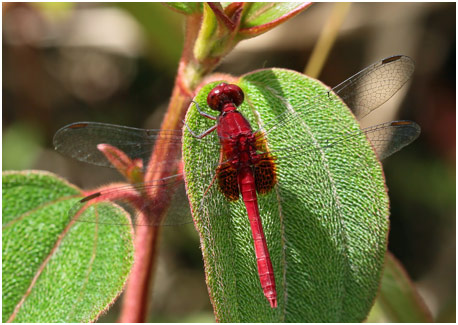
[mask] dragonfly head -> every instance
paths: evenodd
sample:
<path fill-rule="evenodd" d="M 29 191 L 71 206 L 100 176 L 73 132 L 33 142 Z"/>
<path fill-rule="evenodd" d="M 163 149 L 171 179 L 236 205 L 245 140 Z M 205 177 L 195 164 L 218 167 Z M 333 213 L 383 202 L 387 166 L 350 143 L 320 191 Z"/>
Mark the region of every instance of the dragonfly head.
<path fill-rule="evenodd" d="M 226 104 L 232 104 L 238 106 L 243 103 L 244 98 L 244 94 L 241 88 L 233 84 L 221 83 L 210 91 L 207 98 L 207 102 L 210 107 L 214 110 L 218 111 L 222 111 Z"/>

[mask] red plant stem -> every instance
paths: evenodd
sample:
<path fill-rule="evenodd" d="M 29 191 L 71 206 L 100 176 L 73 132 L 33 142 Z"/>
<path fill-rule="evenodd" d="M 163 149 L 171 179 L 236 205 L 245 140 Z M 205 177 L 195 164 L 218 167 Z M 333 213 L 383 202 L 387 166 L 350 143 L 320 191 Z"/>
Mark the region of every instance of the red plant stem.
<path fill-rule="evenodd" d="M 145 322 L 151 289 L 151 283 L 157 256 L 157 246 L 160 231 L 158 227 L 144 227 L 140 226 L 136 228 L 135 247 L 135 263 L 132 269 L 124 294 L 123 304 L 119 322 Z M 204 68 L 194 59 L 193 48 L 201 23 L 201 14 L 187 16 L 187 26 L 184 47 L 170 103 L 162 124 L 161 129 L 180 129 L 188 106 L 192 98 L 195 88 L 202 79 L 204 70 L 208 71 L 208 65 Z M 163 178 L 170 175 L 170 167 L 159 163 L 166 153 L 169 157 L 173 154 L 178 157 L 181 151 L 166 147 L 157 143 L 153 152 L 146 172 L 144 181 Z M 162 217 L 170 202 L 165 202 L 161 206 L 155 207 L 155 215 Z M 159 192 L 147 193 L 150 199 L 156 199 L 162 194 Z M 165 166 L 163 170 L 150 167 L 154 166 Z"/>
<path fill-rule="evenodd" d="M 145 322 L 147 314 L 149 290 L 151 275 L 151 271 L 155 269 L 156 255 L 157 251 L 156 246 L 159 236 L 159 227 L 138 227 L 135 239 L 135 261 L 131 273 L 129 281 L 124 294 L 120 318 L 119 317 L 118 322 L 125 323 L 136 323 Z"/>

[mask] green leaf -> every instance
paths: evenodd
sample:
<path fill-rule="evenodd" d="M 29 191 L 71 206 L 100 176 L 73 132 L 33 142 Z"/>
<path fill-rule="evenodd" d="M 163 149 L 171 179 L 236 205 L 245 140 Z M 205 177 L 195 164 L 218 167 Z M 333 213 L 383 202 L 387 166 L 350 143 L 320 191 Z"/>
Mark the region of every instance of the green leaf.
<path fill-rule="evenodd" d="M 391 253 L 386 255 L 386 261 L 381 284 L 380 291 L 374 306 L 376 313 L 371 311 L 368 321 L 376 321 L 381 318 L 383 322 L 410 323 L 418 323 L 433 322 L 432 316 L 410 279 L 407 273 Z"/>
<path fill-rule="evenodd" d="M 199 60 L 205 60 L 205 58 L 209 57 L 211 52 L 215 50 L 216 47 L 219 51 L 219 45 L 224 44 L 221 36 L 226 36 L 225 34 L 227 30 L 224 25 L 219 22 L 216 16 L 208 4 L 203 4 L 203 15 L 202 26 L 200 30 L 193 49 L 195 57 Z"/>
<path fill-rule="evenodd" d="M 183 14 L 189 15 L 190 14 L 197 13 L 202 11 L 202 3 L 196 2 L 166 2 L 165 5 L 171 8 L 171 9 Z"/>
<path fill-rule="evenodd" d="M 253 37 L 268 31 L 287 20 L 293 17 L 307 8 L 311 5 L 311 2 L 304 3 L 292 2 L 254 2 L 252 3 L 247 3 L 242 16 L 239 33 L 241 35 L 245 38 Z"/>
<path fill-rule="evenodd" d="M 183 150 L 184 167 L 188 194 L 201 242 L 205 264 L 206 279 L 217 320 L 227 322 L 357 322 L 365 319 L 372 305 L 378 289 L 386 248 L 389 207 L 381 166 L 364 134 L 359 132 L 359 125 L 349 110 L 335 95 L 326 93 L 328 89 L 318 81 L 292 71 L 280 69 L 264 69 L 242 76 L 238 83 L 245 93 L 245 100 L 240 109 L 255 130 L 266 125 L 268 146 L 277 156 L 278 184 L 270 193 L 258 196 L 261 218 L 274 271 L 278 296 L 278 308 L 272 310 L 263 294 L 258 277 L 252 237 L 245 207 L 242 201 L 228 202 L 218 189 L 216 180 L 211 186 L 220 155 L 217 135 L 213 132 L 199 141 L 185 130 Z M 216 123 L 199 115 L 193 104 L 186 117 L 186 123 L 199 134 Z M 212 114 L 205 98 L 216 82 L 203 87 L 195 98 L 203 111 Z M 278 124 L 278 115 L 286 111 L 296 111 L 296 119 L 287 119 Z M 353 132 L 357 135 L 348 137 L 349 132 Z"/>
<path fill-rule="evenodd" d="M 133 262 L 132 227 L 110 226 L 93 223 L 76 222 L 68 212 L 81 196 L 81 191 L 51 173 L 36 171 L 4 172 L 2 179 L 3 215 L 2 248 L 2 316 L 3 323 L 9 319 L 15 322 L 86 322 L 93 321 L 112 304 L 123 288 Z M 107 203 L 102 203 L 105 208 L 110 206 L 113 217 L 126 222 L 127 214 L 118 207 Z"/>

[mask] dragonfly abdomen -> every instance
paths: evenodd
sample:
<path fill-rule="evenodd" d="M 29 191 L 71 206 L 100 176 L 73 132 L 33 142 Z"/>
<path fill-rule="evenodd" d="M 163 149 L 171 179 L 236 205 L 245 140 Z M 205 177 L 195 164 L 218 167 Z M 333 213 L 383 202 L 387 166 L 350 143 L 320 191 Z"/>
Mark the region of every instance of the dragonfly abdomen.
<path fill-rule="evenodd" d="M 265 296 L 269 301 L 272 308 L 277 308 L 277 298 L 274 274 L 272 265 L 263 229 L 258 206 L 255 181 L 253 172 L 250 167 L 244 167 L 239 170 L 238 177 L 239 188 L 246 208 L 252 232 L 259 277 L 262 289 Z"/>

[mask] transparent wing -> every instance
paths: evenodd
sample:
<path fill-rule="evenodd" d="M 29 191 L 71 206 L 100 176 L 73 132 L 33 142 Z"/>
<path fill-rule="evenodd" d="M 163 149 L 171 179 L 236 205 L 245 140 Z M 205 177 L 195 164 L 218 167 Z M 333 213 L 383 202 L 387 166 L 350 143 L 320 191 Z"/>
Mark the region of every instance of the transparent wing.
<path fill-rule="evenodd" d="M 353 139 L 358 137 L 362 132 L 366 136 L 371 143 L 378 158 L 382 160 L 388 157 L 394 153 L 400 150 L 412 142 L 419 136 L 421 129 L 419 125 L 412 121 L 401 120 L 388 122 L 373 126 L 357 131 L 349 132 L 345 135 L 328 139 L 324 141 L 324 145 L 316 146 L 316 144 L 310 141 L 303 144 L 275 149 L 269 152 L 274 156 L 286 151 L 291 158 L 297 155 L 305 155 L 313 151 L 319 150 L 323 151 L 331 149 L 335 146 L 349 144 Z"/>
<path fill-rule="evenodd" d="M 111 187 L 98 190 L 82 199 L 82 200 L 73 206 L 69 213 L 72 218 L 77 218 L 77 221 L 104 224 L 119 225 L 118 221 L 112 219 L 114 214 L 110 213 L 111 207 L 106 201 L 110 200 L 122 206 L 129 211 L 132 217 L 132 224 L 142 226 L 178 225 L 192 222 L 191 214 L 185 190 L 182 173 L 173 176 L 158 180 L 134 185 L 127 185 Z"/>
<path fill-rule="evenodd" d="M 111 219 L 109 203 L 93 204 L 110 200 L 119 204 L 131 212 L 133 224 L 150 226 L 165 225 L 177 225 L 191 222 L 192 220 L 183 180 L 182 174 L 177 174 L 169 177 L 134 185 L 110 186 L 97 190 L 72 208 L 69 213 L 73 217 L 78 216 L 78 221 L 89 222 L 96 222 L 102 224 L 117 224 L 117 221 Z M 110 162 L 97 147 L 100 144 L 111 144 L 125 153 L 132 159 L 141 159 L 145 167 L 153 149 L 160 146 L 168 149 L 163 160 L 160 162 L 161 168 L 165 166 L 171 174 L 176 172 L 177 166 L 181 159 L 181 155 L 168 154 L 172 152 L 181 152 L 182 140 L 182 130 L 165 130 L 143 129 L 93 122 L 80 122 L 68 125 L 57 131 L 53 140 L 54 146 L 57 151 L 65 155 L 78 160 L 100 166 L 113 167 Z M 219 149 L 219 144 L 215 137 L 199 140 L 200 145 Z M 159 212 L 165 203 L 170 204 L 165 211 L 165 218 Z"/>
<path fill-rule="evenodd" d="M 390 156 L 408 145 L 416 139 L 417 139 L 421 132 L 420 126 L 416 123 L 412 121 L 398 120 L 400 121 L 393 121 L 366 128 L 362 130 L 371 143 L 379 159 L 382 160 Z"/>
<path fill-rule="evenodd" d="M 118 219 L 113 219 L 112 208 L 107 201 L 111 201 L 120 205 L 130 213 L 131 217 L 131 223 L 121 225 L 152 226 L 166 226 L 187 224 L 192 222 L 192 216 L 186 192 L 185 184 L 183 178 L 183 174 L 178 174 L 161 179 L 154 180 L 137 184 L 110 185 L 96 190 L 82 199 L 72 207 L 69 212 L 70 218 L 75 218 L 79 222 L 86 222 L 113 225 L 120 225 Z M 217 187 L 216 183 L 211 182 L 201 189 L 202 193 L 213 192 Z M 211 179 L 215 174 L 217 163 L 211 171 L 201 172 L 202 179 Z M 204 209 L 206 200 L 210 199 L 210 195 L 204 194 L 200 209 Z"/>
<path fill-rule="evenodd" d="M 66 126 L 58 130 L 53 139 L 53 143 L 56 150 L 66 156 L 85 162 L 100 166 L 109 167 L 113 167 L 103 154 L 97 147 L 98 144 L 109 144 L 121 150 L 125 153 L 132 159 L 142 159 L 144 167 L 146 166 L 151 155 L 152 150 L 154 146 L 168 147 L 170 153 L 176 152 L 175 148 L 181 152 L 182 140 L 182 130 L 143 129 L 109 124 L 92 122 L 78 122 Z M 176 163 L 181 160 L 181 156 L 176 157 L 175 154 L 165 155 L 163 163 L 175 166 Z M 213 147 L 218 146 L 218 143 L 202 139 L 202 145 Z"/>
<path fill-rule="evenodd" d="M 386 58 L 366 68 L 335 87 L 331 90 L 341 98 L 347 105 L 358 119 L 361 119 L 380 106 L 392 97 L 410 78 L 414 71 L 414 62 L 410 57 L 399 55 Z"/>
<path fill-rule="evenodd" d="M 269 123 L 263 126 L 264 134 L 267 135 L 271 132 L 279 128 L 286 129 L 299 123 L 305 114 L 311 114 L 315 111 L 324 109 L 339 99 L 329 93 L 334 93 L 344 101 L 358 119 L 362 118 L 380 106 L 393 96 L 410 78 L 414 70 L 414 63 L 412 59 L 406 56 L 398 55 L 383 59 L 364 69 L 333 88 L 329 91 L 316 96 L 309 100 L 305 101 L 301 107 L 289 107 L 288 103 L 283 103 L 289 109 L 277 116 L 276 120 Z M 269 89 L 274 96 L 276 92 L 274 89 Z M 279 100 L 284 101 L 281 97 L 279 94 Z"/>

